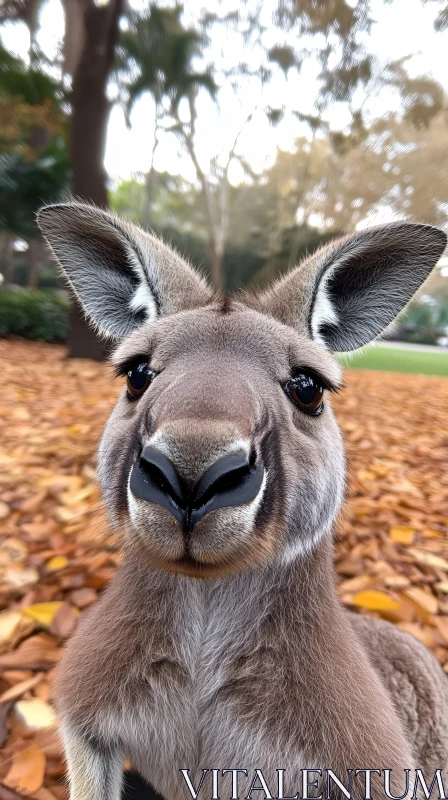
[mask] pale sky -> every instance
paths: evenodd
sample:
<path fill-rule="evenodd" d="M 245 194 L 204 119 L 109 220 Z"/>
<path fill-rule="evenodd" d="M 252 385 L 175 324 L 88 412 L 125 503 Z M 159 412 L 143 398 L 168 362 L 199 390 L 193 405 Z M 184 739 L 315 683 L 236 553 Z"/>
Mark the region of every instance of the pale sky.
<path fill-rule="evenodd" d="M 211 158 L 230 146 L 248 113 L 259 105 L 285 106 L 289 111 L 280 125 L 272 128 L 261 111 L 254 114 L 252 121 L 244 129 L 237 148 L 255 170 L 260 171 L 274 160 L 276 147 L 290 148 L 297 136 L 305 132 L 291 112 L 292 108 L 311 113 L 316 89 L 316 65 L 309 60 L 298 75 L 291 71 L 286 79 L 281 73 L 274 78 L 261 97 L 259 89 L 254 83 L 240 90 L 238 100 L 228 84 L 219 89 L 219 108 L 205 95 L 200 97 L 197 130 L 198 153 L 205 168 Z M 420 0 L 395 0 L 389 5 L 380 0 L 372 0 L 372 15 L 375 20 L 367 47 L 385 63 L 413 53 L 407 65 L 410 75 L 429 74 L 448 88 L 447 53 L 447 33 L 436 33 L 432 25 L 437 12 L 437 3 L 421 4 Z M 150 96 L 145 96 L 136 105 L 131 116 L 131 129 L 127 129 L 121 107 L 113 106 L 108 129 L 105 165 L 110 177 L 117 181 L 148 170 L 153 140 L 154 107 Z M 63 34 L 63 14 L 60 0 L 48 0 L 41 15 L 40 46 L 51 59 Z M 182 174 L 187 178 L 194 180 L 194 171 L 187 155 L 179 152 L 179 144 L 173 135 L 165 134 L 158 148 L 155 165 L 157 169 Z M 1 30 L 2 42 L 13 52 L 25 57 L 28 46 L 28 37 L 24 24 L 6 25 Z M 391 94 L 384 93 L 369 100 L 369 112 L 374 116 L 399 103 Z M 221 39 L 215 41 L 212 56 L 218 63 L 221 56 L 225 59 L 229 49 L 236 46 L 235 42 L 221 33 Z M 331 122 L 334 127 L 341 127 L 348 118 L 346 109 L 340 104 L 331 110 Z M 203 4 L 200 0 L 189 0 L 187 22 L 193 22 Z M 277 0 L 265 0 L 262 11 L 268 21 Z M 235 164 L 229 177 L 236 184 L 242 177 L 239 166 Z M 257 61 L 257 54 L 241 50 L 241 56 Z M 273 31 L 271 45 L 278 41 Z M 133 6 L 144 0 L 134 0 Z"/>

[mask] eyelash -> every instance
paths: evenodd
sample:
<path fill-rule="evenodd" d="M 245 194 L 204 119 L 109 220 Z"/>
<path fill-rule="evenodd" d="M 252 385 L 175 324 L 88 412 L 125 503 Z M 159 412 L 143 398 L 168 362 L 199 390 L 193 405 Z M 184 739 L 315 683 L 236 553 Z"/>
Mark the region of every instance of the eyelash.
<path fill-rule="evenodd" d="M 291 369 L 291 373 L 287 380 L 294 379 L 295 376 L 302 374 L 310 375 L 314 379 L 322 386 L 322 388 L 334 394 L 338 394 L 343 387 L 343 385 L 337 386 L 333 384 L 327 379 L 323 377 L 320 373 L 315 370 L 311 369 L 307 367 L 298 367 L 296 366 Z"/>
<path fill-rule="evenodd" d="M 114 374 L 115 378 L 122 378 L 127 376 L 128 372 L 139 365 L 143 363 L 149 364 L 149 360 L 147 355 L 143 355 L 141 356 L 136 356 L 130 359 L 115 366 L 114 370 Z"/>

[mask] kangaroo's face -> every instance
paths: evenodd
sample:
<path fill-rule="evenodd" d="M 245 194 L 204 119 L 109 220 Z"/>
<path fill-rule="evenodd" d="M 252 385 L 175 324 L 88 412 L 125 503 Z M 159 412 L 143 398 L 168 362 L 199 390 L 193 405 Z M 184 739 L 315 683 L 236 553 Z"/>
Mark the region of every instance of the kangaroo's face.
<path fill-rule="evenodd" d="M 40 225 L 88 314 L 104 332 L 120 341 L 112 360 L 125 385 L 105 429 L 100 449 L 99 470 L 104 496 L 112 521 L 125 529 L 127 547 L 134 548 L 149 566 L 199 577 L 230 574 L 274 559 L 287 560 L 304 555 L 331 529 L 341 504 L 344 479 L 343 446 L 328 396 L 341 385 L 341 370 L 331 351 L 351 350 L 368 342 L 396 316 L 431 270 L 445 247 L 445 234 L 430 226 L 401 224 L 366 231 L 325 248 L 259 297 L 239 296 L 218 302 L 203 280 L 171 250 L 155 238 L 99 210 L 78 204 L 45 207 L 38 216 Z"/>
<path fill-rule="evenodd" d="M 250 567 L 280 553 L 286 556 L 305 551 L 330 528 L 340 505 L 344 472 L 342 444 L 325 387 L 337 388 L 341 370 L 324 348 L 236 300 L 225 305 L 215 302 L 201 308 L 182 312 L 142 326 L 119 347 L 113 359 L 126 384 L 104 432 L 101 448 L 100 473 L 107 503 L 115 518 L 128 521 L 128 534 L 151 562 L 167 569 L 205 576 Z"/>

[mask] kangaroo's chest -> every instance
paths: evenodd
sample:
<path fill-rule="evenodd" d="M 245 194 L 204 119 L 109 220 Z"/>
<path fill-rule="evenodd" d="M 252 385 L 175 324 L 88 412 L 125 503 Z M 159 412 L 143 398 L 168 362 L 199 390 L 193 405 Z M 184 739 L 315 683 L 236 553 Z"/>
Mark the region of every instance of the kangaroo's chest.
<path fill-rule="evenodd" d="M 196 642 L 184 643 L 184 660 L 179 660 L 179 653 L 150 664 L 138 691 L 140 703 L 127 720 L 123 738 L 127 755 L 133 764 L 156 789 L 167 798 L 191 797 L 181 770 L 185 769 L 196 787 L 202 775 L 202 769 L 225 768 L 226 764 L 240 759 L 244 750 L 244 738 L 241 707 L 237 700 L 240 679 L 238 664 L 222 655 L 222 642 L 211 636 Z M 245 682 L 246 701 L 252 682 L 254 699 L 259 676 Z"/>
<path fill-rule="evenodd" d="M 277 768 L 285 754 L 281 736 L 273 732 L 269 718 L 280 720 L 283 712 L 281 697 L 284 693 L 281 676 L 284 653 L 263 645 L 260 631 L 249 631 L 245 627 L 242 607 L 240 617 L 235 613 L 227 619 L 219 604 L 202 604 L 184 625 L 183 631 L 175 629 L 169 639 L 173 645 L 162 654 L 148 653 L 147 665 L 136 686 L 128 685 L 126 706 L 132 708 L 123 730 L 122 722 L 118 719 L 127 756 L 148 781 L 166 798 L 192 797 L 181 771 L 186 769 L 196 788 L 201 778 L 203 769 L 208 770 L 200 797 L 212 797 L 212 769 L 247 769 L 248 773 L 261 763 L 268 769 L 271 761 Z M 139 697 L 138 705 L 131 702 L 132 695 Z"/>

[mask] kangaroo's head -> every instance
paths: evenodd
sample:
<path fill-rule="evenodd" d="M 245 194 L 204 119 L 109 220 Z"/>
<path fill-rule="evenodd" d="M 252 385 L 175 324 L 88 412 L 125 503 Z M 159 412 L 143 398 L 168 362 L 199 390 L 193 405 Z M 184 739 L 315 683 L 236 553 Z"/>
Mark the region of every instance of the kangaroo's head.
<path fill-rule="evenodd" d="M 329 532 L 340 508 L 344 484 L 344 453 L 340 434 L 329 397 L 341 384 L 341 369 L 333 353 L 350 351 L 371 341 L 393 320 L 423 282 L 444 250 L 447 237 L 439 229 L 425 225 L 401 223 L 365 230 L 324 247 L 264 293 L 217 299 L 204 280 L 162 241 L 94 207 L 78 204 L 46 206 L 39 214 L 40 227 L 90 319 L 101 332 L 119 342 L 112 359 L 118 373 L 123 376 L 123 389 L 103 433 L 98 468 L 105 500 L 112 521 L 125 529 L 126 543 L 153 567 L 200 577 L 230 574 L 275 559 L 286 561 L 307 553 Z"/>

